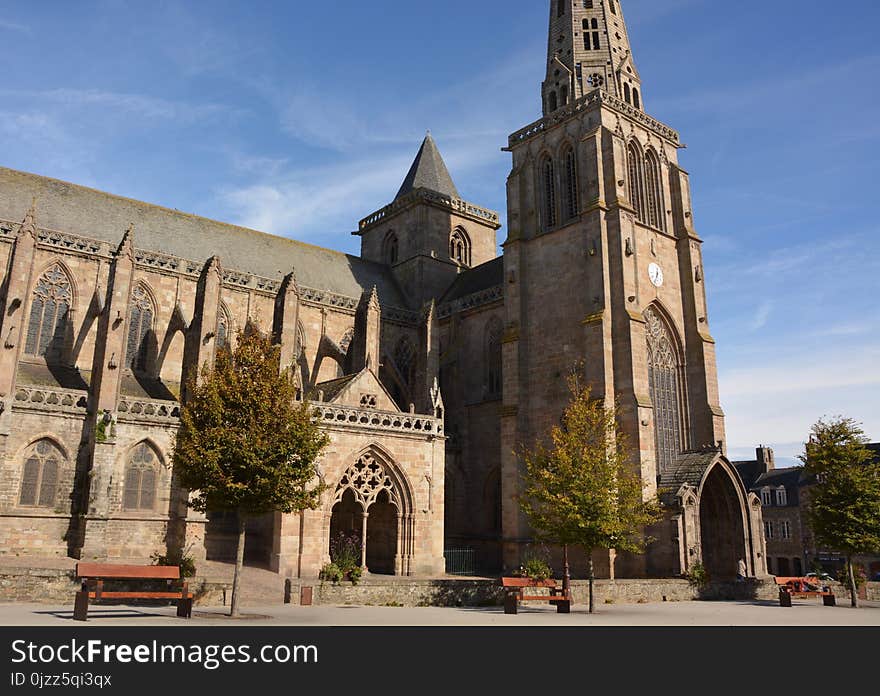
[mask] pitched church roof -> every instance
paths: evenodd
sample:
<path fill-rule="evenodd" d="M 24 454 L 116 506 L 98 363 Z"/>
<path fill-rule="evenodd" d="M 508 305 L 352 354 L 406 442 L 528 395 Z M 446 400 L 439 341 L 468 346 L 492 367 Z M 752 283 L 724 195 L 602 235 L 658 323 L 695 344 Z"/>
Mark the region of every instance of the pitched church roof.
<path fill-rule="evenodd" d="M 459 194 L 449 172 L 432 136 L 428 132 L 413 163 L 402 185 L 395 198 L 397 200 L 419 188 L 424 188 L 457 199 L 461 198 Z"/>
<path fill-rule="evenodd" d="M 503 284 L 504 262 L 503 257 L 499 256 L 478 266 L 461 272 L 455 279 L 450 287 L 441 299 L 440 304 L 450 302 Z"/>
<path fill-rule="evenodd" d="M 0 219 L 13 222 L 20 221 L 32 199 L 37 198 L 37 223 L 39 227 L 106 242 L 115 250 L 129 225 L 134 224 L 134 246 L 138 249 L 161 253 L 200 263 L 215 255 L 219 256 L 224 268 L 279 281 L 293 270 L 299 286 L 359 299 L 364 291 L 376 286 L 382 305 L 404 308 L 408 305 L 388 267 L 350 255 L 235 225 L 228 224 L 38 175 L 0 167 Z"/>

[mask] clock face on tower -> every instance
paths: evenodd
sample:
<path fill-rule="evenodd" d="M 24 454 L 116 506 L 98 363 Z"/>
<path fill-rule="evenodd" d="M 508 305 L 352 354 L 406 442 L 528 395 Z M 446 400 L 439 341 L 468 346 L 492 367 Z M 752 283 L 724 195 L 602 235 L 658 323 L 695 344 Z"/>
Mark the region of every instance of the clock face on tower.
<path fill-rule="evenodd" d="M 659 265 L 655 263 L 651 263 L 648 268 L 648 272 L 651 283 L 658 288 L 662 286 L 664 279 L 663 272 Z"/>

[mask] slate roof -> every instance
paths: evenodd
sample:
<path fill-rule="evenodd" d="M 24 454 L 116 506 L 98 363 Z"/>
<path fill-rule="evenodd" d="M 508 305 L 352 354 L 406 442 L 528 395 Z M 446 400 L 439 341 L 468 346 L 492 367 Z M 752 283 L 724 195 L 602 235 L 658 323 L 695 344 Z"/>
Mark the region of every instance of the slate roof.
<path fill-rule="evenodd" d="M 224 268 L 278 280 L 294 270 L 298 285 L 354 298 L 376 286 L 382 304 L 404 308 L 408 306 L 388 267 L 336 251 L 230 224 L 224 223 L 46 177 L 0 167 L 0 219 L 20 223 L 33 198 L 37 201 L 37 226 L 106 242 L 116 249 L 129 225 L 134 223 L 134 246 L 138 249 L 162 253 L 193 261 L 204 262 L 216 254 Z"/>
<path fill-rule="evenodd" d="M 503 284 L 503 257 L 498 257 L 490 261 L 460 273 L 440 301 L 440 303 L 450 302 L 499 285 Z"/>
<path fill-rule="evenodd" d="M 349 384 L 359 375 L 357 374 L 351 374 L 336 379 L 323 382 L 316 384 L 314 390 L 316 394 L 319 391 L 323 391 L 323 402 L 330 402 Z"/>
<path fill-rule="evenodd" d="M 435 142 L 429 132 L 425 138 L 409 171 L 402 185 L 395 198 L 397 200 L 419 188 L 424 188 L 459 200 L 460 196 Z"/>
<path fill-rule="evenodd" d="M 659 486 L 664 492 L 663 498 L 674 498 L 681 486 L 687 484 L 697 488 L 700 484 L 706 471 L 720 454 L 716 449 L 696 452 L 686 452 L 679 455 L 673 468 L 662 475 L 659 482 Z"/>

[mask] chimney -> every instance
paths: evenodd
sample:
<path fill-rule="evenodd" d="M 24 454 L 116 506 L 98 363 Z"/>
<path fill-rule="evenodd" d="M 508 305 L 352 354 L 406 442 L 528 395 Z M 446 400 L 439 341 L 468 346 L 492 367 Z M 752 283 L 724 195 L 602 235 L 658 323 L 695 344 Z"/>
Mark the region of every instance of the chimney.
<path fill-rule="evenodd" d="M 775 461 L 773 449 L 762 445 L 756 448 L 756 458 L 757 458 L 759 474 L 768 472 L 775 469 Z"/>

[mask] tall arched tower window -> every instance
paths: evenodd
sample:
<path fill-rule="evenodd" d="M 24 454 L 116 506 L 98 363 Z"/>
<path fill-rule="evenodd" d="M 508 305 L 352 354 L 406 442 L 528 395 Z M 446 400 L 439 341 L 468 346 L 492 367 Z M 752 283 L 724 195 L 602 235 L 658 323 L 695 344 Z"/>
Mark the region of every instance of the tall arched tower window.
<path fill-rule="evenodd" d="M 565 181 L 564 194 L 565 194 L 564 209 L 566 220 L 570 220 L 577 216 L 578 208 L 578 186 L 576 157 L 574 149 L 569 147 L 563 156 Z"/>
<path fill-rule="evenodd" d="M 128 511 L 145 510 L 153 510 L 155 506 L 159 469 L 159 463 L 157 455 L 151 446 L 143 441 L 132 450 L 125 468 L 123 499 L 123 509 Z"/>
<path fill-rule="evenodd" d="M 665 229 L 664 199 L 662 188 L 662 180 L 659 160 L 654 151 L 649 149 L 646 154 L 645 161 L 645 188 L 647 208 L 646 213 L 647 223 L 654 228 L 661 230 Z"/>
<path fill-rule="evenodd" d="M 36 284 L 33 294 L 24 354 L 45 357 L 48 361 L 61 359 L 72 300 L 72 286 L 69 278 L 59 264 L 55 264 L 41 275 Z"/>
<path fill-rule="evenodd" d="M 408 390 L 412 389 L 415 379 L 415 349 L 412 343 L 408 337 L 401 337 L 395 348 L 394 355 L 394 360 L 398 371 Z"/>
<path fill-rule="evenodd" d="M 155 315 L 155 309 L 149 293 L 144 285 L 139 283 L 135 286 L 131 296 L 129 315 L 129 325 L 126 350 L 126 364 L 130 369 L 138 371 L 146 371 L 149 348 L 149 339 L 153 332 L 153 323 Z"/>
<path fill-rule="evenodd" d="M 216 338 L 215 345 L 217 350 L 225 349 L 230 347 L 231 320 L 228 310 L 225 305 L 221 304 L 218 311 L 217 321 Z"/>
<path fill-rule="evenodd" d="M 453 232 L 450 238 L 450 258 L 457 263 L 466 266 L 470 266 L 471 262 L 471 245 L 470 240 L 466 232 L 460 228 L 456 228 Z"/>
<path fill-rule="evenodd" d="M 54 508 L 57 495 L 58 482 L 61 464 L 64 460 L 64 456 L 54 443 L 47 439 L 42 439 L 32 445 L 25 457 L 19 503 L 23 507 L 41 507 Z"/>
<path fill-rule="evenodd" d="M 501 321 L 495 316 L 487 325 L 485 331 L 485 356 L 486 374 L 485 381 L 487 398 L 498 398 L 502 392 L 502 335 L 503 329 Z"/>
<path fill-rule="evenodd" d="M 635 142 L 630 142 L 627 148 L 627 160 L 630 200 L 635 210 L 636 217 L 641 223 L 646 223 L 645 212 L 645 202 L 644 181 L 643 158 L 640 149 Z"/>
<path fill-rule="evenodd" d="M 393 265 L 397 263 L 399 259 L 399 243 L 397 235 L 393 232 L 389 232 L 384 241 L 383 258 L 388 265 Z"/>
<path fill-rule="evenodd" d="M 549 157 L 545 158 L 541 166 L 543 205 L 544 229 L 548 229 L 556 226 L 557 222 L 555 172 L 553 162 Z"/>
<path fill-rule="evenodd" d="M 669 470 L 683 449 L 682 443 L 685 442 L 683 410 L 683 383 L 682 365 L 676 340 L 669 325 L 654 307 L 650 307 L 645 311 L 649 383 L 650 395 L 654 409 L 655 442 L 658 473 L 663 473 Z"/>

